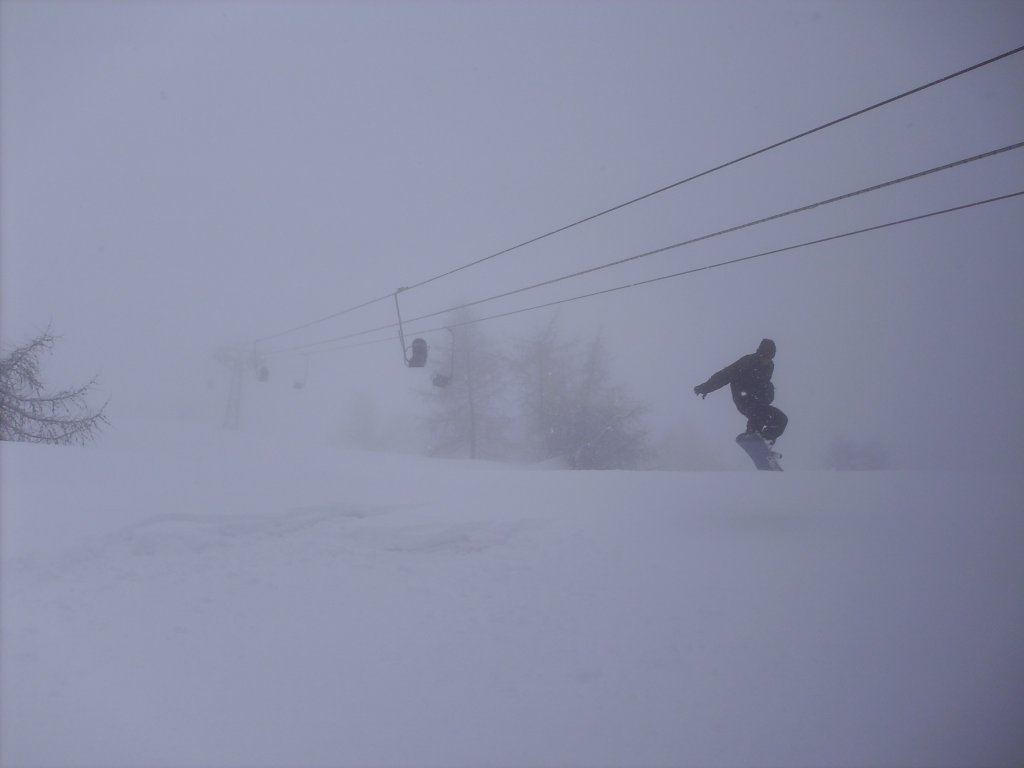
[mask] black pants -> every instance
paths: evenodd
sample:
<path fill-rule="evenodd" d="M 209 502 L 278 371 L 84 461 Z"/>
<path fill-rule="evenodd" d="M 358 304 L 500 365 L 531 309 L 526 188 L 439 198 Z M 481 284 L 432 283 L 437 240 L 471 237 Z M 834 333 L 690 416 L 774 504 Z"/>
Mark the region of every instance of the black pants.
<path fill-rule="evenodd" d="M 747 432 L 757 432 L 768 441 L 773 442 L 784 433 L 789 418 L 780 410 L 773 406 L 752 404 L 740 409 L 741 414 L 747 417 Z"/>

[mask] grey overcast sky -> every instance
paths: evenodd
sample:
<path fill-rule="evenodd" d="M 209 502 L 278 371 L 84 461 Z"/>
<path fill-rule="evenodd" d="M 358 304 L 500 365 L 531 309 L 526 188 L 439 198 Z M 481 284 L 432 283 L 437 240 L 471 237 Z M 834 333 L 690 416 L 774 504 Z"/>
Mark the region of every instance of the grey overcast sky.
<path fill-rule="evenodd" d="M 95 2 L 1 1 L 0 6 L 0 339 L 6 349 L 49 325 L 64 339 L 46 368 L 57 384 L 98 373 L 113 414 L 186 414 L 218 372 L 210 357 L 222 343 L 244 345 L 449 270 L 1022 45 L 1024 3 L 1010 2 L 600 2 Z M 770 336 L 777 341 L 777 404 L 792 418 L 785 449 L 798 466 L 812 466 L 836 435 L 879 442 L 906 465 L 1014 465 L 1023 455 L 1024 203 L 1017 199 L 566 305 L 557 312 L 567 335 L 605 333 L 617 379 L 650 405 L 653 426 L 724 446 L 743 425 L 724 392 L 698 401 L 691 387 Z M 1024 53 L 405 294 L 403 312 L 415 316 L 640 253 L 1024 140 Z M 478 315 L 494 314 L 1024 189 L 1024 149 L 949 171 L 477 308 Z M 401 365 L 398 343 L 312 356 L 304 406 L 282 385 L 276 404 L 332 421 L 366 395 L 384 412 L 415 413 L 421 379 Z M 267 349 L 306 344 L 394 321 L 393 303 L 381 303 L 267 342 Z M 482 328 L 500 344 L 530 332 L 554 314 L 547 310 L 485 323 Z M 279 386 L 306 361 L 285 356 L 274 363 Z"/>

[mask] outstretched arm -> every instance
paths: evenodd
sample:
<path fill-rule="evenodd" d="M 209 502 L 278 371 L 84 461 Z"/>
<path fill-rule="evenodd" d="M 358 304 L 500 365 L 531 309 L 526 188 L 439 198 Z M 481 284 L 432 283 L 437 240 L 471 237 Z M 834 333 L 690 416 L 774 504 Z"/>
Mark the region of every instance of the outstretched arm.
<path fill-rule="evenodd" d="M 723 387 L 731 381 L 741 361 L 738 360 L 734 363 L 719 371 L 710 377 L 707 381 L 694 387 L 694 392 L 699 396 L 703 397 Z"/>

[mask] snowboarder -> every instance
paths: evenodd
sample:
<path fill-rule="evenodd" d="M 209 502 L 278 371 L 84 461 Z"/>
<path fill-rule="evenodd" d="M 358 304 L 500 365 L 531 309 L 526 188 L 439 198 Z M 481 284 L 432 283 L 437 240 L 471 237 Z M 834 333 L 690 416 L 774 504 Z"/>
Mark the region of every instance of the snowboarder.
<path fill-rule="evenodd" d="M 744 356 L 712 376 L 705 382 L 694 387 L 694 393 L 703 398 L 727 384 L 731 386 L 732 398 L 739 412 L 748 419 L 746 431 L 736 438 L 742 445 L 744 440 L 759 436 L 769 445 L 773 445 L 785 430 L 789 418 L 781 411 L 771 405 L 774 398 L 774 386 L 771 381 L 774 368 L 773 359 L 776 353 L 775 341 L 766 338 L 761 341 L 756 352 Z"/>

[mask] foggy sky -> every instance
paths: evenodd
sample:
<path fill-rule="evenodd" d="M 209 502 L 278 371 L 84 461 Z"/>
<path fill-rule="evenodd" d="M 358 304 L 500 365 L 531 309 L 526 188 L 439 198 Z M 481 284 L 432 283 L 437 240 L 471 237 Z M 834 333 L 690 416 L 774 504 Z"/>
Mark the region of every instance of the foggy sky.
<path fill-rule="evenodd" d="M 185 2 L 5 2 L 0 2 L 0 339 L 6 348 L 50 325 L 63 339 L 45 370 L 57 384 L 97 374 L 114 416 L 194 414 L 200 401 L 219 419 L 225 375 L 210 358 L 222 343 L 243 345 L 439 274 L 1018 46 L 1024 21 L 1021 3 L 654 2 Z M 651 422 L 659 431 L 680 430 L 724 452 L 743 425 L 724 390 L 700 402 L 691 388 L 768 337 L 777 340 L 776 402 L 791 418 L 780 446 L 794 467 L 818 465 L 823 447 L 838 434 L 883 443 L 903 465 L 1010 465 L 1021 456 L 1024 305 L 1020 298 L 1024 220 L 1020 199 L 561 306 L 558 315 L 567 335 L 606 334 L 617 380 L 652 405 Z M 1024 53 L 401 296 L 409 317 L 601 264 L 1024 140 Z M 478 308 L 480 316 L 507 311 L 1024 189 L 1024 149 L 992 159 Z M 354 398 L 370 393 L 383 413 L 415 414 L 426 373 L 405 370 L 397 341 L 311 358 L 309 385 L 300 396 L 289 385 L 305 358 L 283 358 L 263 391 L 249 382 L 247 406 L 320 422 L 339 420 Z M 394 321 L 394 304 L 387 301 L 274 340 L 272 348 L 305 344 Z M 483 324 L 499 345 L 530 332 L 553 315 L 549 309 Z"/>

